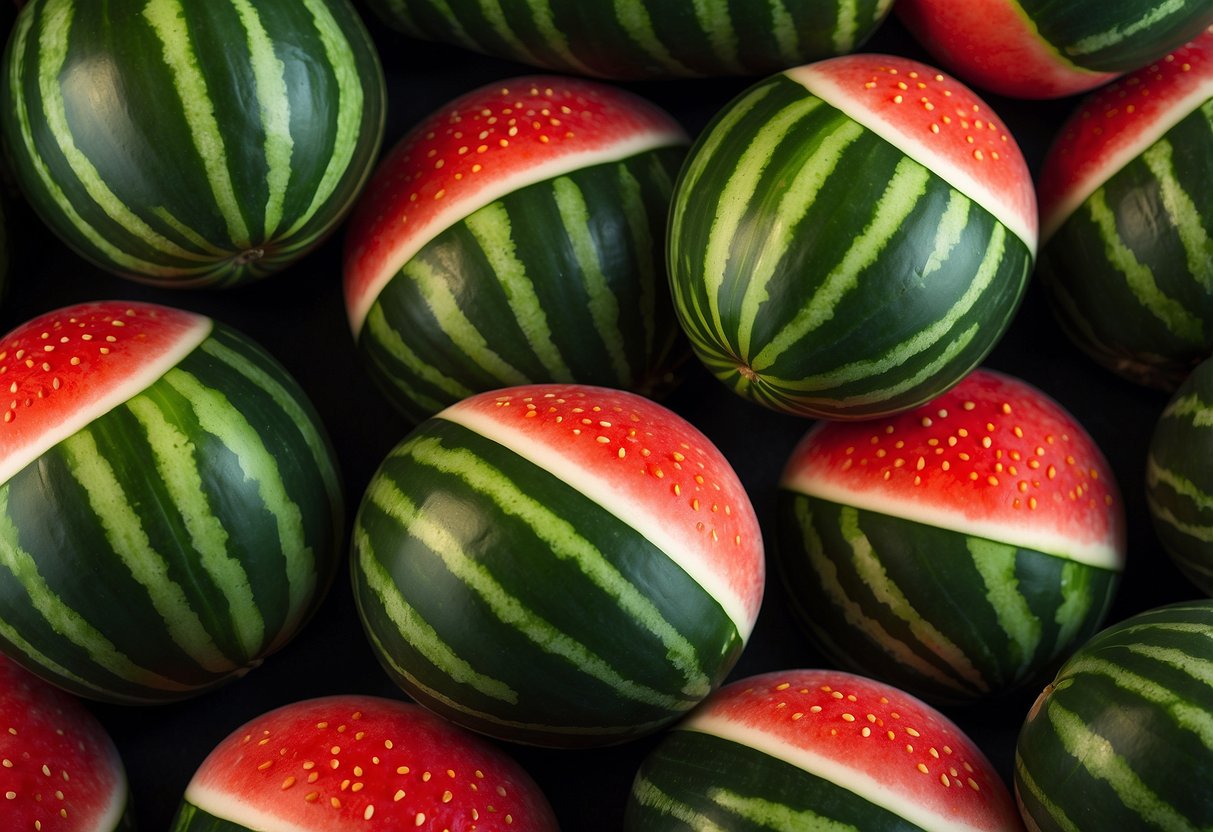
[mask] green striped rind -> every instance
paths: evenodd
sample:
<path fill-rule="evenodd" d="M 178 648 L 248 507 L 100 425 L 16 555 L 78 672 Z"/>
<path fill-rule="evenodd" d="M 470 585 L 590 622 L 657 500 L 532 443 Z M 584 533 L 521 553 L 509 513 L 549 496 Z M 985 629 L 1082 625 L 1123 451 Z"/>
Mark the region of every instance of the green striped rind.
<path fill-rule="evenodd" d="M 536 66 L 583 75 L 627 79 L 762 74 L 855 50 L 874 32 L 889 12 L 892 0 L 769 0 L 739 3 L 732 0 L 544 0 L 369 0 L 368 5 L 389 25 L 416 37 L 455 45 Z"/>
<path fill-rule="evenodd" d="M 1076 66 L 1092 71 L 1121 73 L 1136 69 L 1195 39 L 1213 20 L 1213 7 L 1205 0 L 1161 0 L 1151 3 L 1143 3 L 1136 0 L 1100 0 L 1096 2 L 1057 3 L 1050 0 L 1015 0 L 1039 31 L 1040 36 Z"/>
<path fill-rule="evenodd" d="M 795 615 L 809 637 L 837 665 L 887 681 L 933 703 L 960 703 L 995 696 L 1034 680 L 1053 663 L 1095 632 L 1104 619 L 1118 581 L 1118 573 L 1039 552 L 781 490 L 777 502 L 777 562 Z"/>
<path fill-rule="evenodd" d="M 577 382 L 651 393 L 668 383 L 680 333 L 670 305 L 663 260 L 664 229 L 674 177 L 686 150 L 670 148 L 640 154 L 616 163 L 595 165 L 520 189 L 472 213 L 425 245 L 386 286 L 371 308 L 357 343 L 362 358 L 388 399 L 416 422 L 473 393 L 530 382 Z"/>
<path fill-rule="evenodd" d="M 355 521 L 352 554 L 353 584 L 363 622 L 376 652 L 390 676 L 417 701 L 465 726 L 504 739 L 551 746 L 590 746 L 623 741 L 657 729 L 679 717 L 714 689 L 739 656 L 743 642 L 722 608 L 694 580 L 626 523 L 520 455 L 459 425 L 436 418 L 422 424 L 388 456 L 368 486 Z"/>
<path fill-rule="evenodd" d="M 1207 462 L 1213 452 L 1213 360 L 1206 360 L 1197 367 L 1175 393 L 1155 424 L 1147 457 L 1145 489 L 1149 514 L 1159 540 L 1176 565 L 1204 594 L 1213 596 L 1213 472 Z"/>
<path fill-rule="evenodd" d="M 183 286 L 235 284 L 275 272 L 315 247 L 347 212 L 370 171 L 382 139 L 385 99 L 383 76 L 372 41 L 348 0 L 216 0 L 202 4 L 173 0 L 117 0 L 105 4 L 39 0 L 26 5 L 8 43 L 0 92 L 5 137 L 22 191 L 41 217 L 71 246 L 104 268 L 143 281 Z"/>
<path fill-rule="evenodd" d="M 1072 656 L 1034 705 L 1018 736 L 1013 779 L 1021 810 L 1031 829 L 1047 830 L 1205 830 L 1213 828 L 1213 792 L 1206 787 L 1213 778 L 1213 600 L 1169 605 L 1135 615 L 1099 633 Z"/>
<path fill-rule="evenodd" d="M 989 213 L 889 143 L 784 76 L 778 74 L 750 88 L 721 111 L 696 142 L 676 184 L 668 238 L 668 260 L 676 313 L 698 356 L 721 381 L 741 395 L 777 410 L 834 418 L 864 418 L 909 408 L 939 395 L 980 362 L 1005 331 L 1020 302 L 1032 264 L 1032 252 Z"/>
<path fill-rule="evenodd" d="M 910 832 L 921 828 L 827 779 L 736 742 L 700 732 L 674 729 L 647 755 L 636 776 L 629 795 L 623 826 L 625 832 L 752 832 L 775 830 L 815 830 L 819 832 L 873 832 L 878 829 Z"/>
<path fill-rule="evenodd" d="M 1198 363 L 1213 353 L 1213 193 L 1200 183 L 1213 180 L 1213 102 L 1206 102 L 1113 175 L 1072 213 L 1042 248 L 1038 272 L 1057 317 L 1070 338 L 1097 362 L 1139 383 L 1174 390 Z"/>
<path fill-rule="evenodd" d="M 317 416 L 292 378 L 261 349 L 233 331 L 217 326 L 211 338 L 148 388 L 43 454 L 0 488 L 0 643 L 7 654 L 75 693 L 95 699 L 134 703 L 182 699 L 240 676 L 292 637 L 318 604 L 335 570 L 342 527 L 342 498 L 334 458 Z"/>

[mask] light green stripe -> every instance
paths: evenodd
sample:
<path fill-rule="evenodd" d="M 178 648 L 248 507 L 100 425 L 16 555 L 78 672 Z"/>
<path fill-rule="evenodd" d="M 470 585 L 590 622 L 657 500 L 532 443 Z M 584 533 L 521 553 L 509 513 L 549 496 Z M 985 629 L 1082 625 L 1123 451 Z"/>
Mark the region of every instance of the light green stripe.
<path fill-rule="evenodd" d="M 707 36 L 712 48 L 713 61 L 719 67 L 724 67 L 743 74 L 745 69 L 738 59 L 738 42 L 731 15 L 731 8 L 728 0 L 692 0 L 699 27 Z"/>
<path fill-rule="evenodd" d="M 1104 677 L 1122 689 L 1165 710 L 1176 725 L 1194 734 L 1208 747 L 1213 748 L 1213 712 L 1180 697 L 1157 681 L 1129 670 L 1119 663 L 1104 660 L 1095 655 L 1079 655 L 1066 664 L 1066 676 L 1091 675 Z M 1196 676 L 1207 685 L 1213 685 L 1208 663 L 1176 650 L 1128 645 L 1131 652 Z M 1194 669 L 1189 666 L 1195 661 L 1205 666 Z"/>
<path fill-rule="evenodd" d="M 771 33 L 776 42 L 782 65 L 789 67 L 800 65 L 804 62 L 804 57 L 799 50 L 798 33 L 795 21 L 784 0 L 770 0 L 771 16 Z"/>
<path fill-rule="evenodd" d="M 528 381 L 526 376 L 507 362 L 493 350 L 488 342 L 466 316 L 445 280 L 432 268 L 420 258 L 414 257 L 403 268 L 401 274 L 415 283 L 431 313 L 443 332 L 464 355 L 470 361 L 505 386 L 519 385 Z"/>
<path fill-rule="evenodd" d="M 437 439 L 420 439 L 406 444 L 405 453 L 417 464 L 460 479 L 466 486 L 489 499 L 500 512 L 522 520 L 557 559 L 573 562 L 590 583 L 610 596 L 619 609 L 630 617 L 634 624 L 652 634 L 665 647 L 667 659 L 686 680 L 683 689 L 687 696 L 698 699 L 710 692 L 711 679 L 702 672 L 696 648 L 680 631 L 664 618 L 659 608 L 609 561 L 603 552 L 579 534 L 572 524 L 523 492 L 513 480 L 470 451 L 444 448 Z M 599 659 L 594 659 L 603 669 L 595 674 L 616 686 L 640 687 L 622 680 Z M 627 695 L 665 705 L 666 699 L 642 691 L 639 697 L 634 692 Z M 546 639 L 534 638 L 539 644 Z"/>
<path fill-rule="evenodd" d="M 62 85 L 74 15 L 74 4 L 68 0 L 51 0 L 44 5 L 42 27 L 39 32 L 39 51 L 38 81 L 42 116 L 57 146 L 87 194 L 109 218 L 150 248 L 185 260 L 200 260 L 201 256 L 185 249 L 155 231 L 114 193 L 88 157 L 76 144 L 68 119 Z M 42 159 L 34 138 L 25 96 L 15 95 L 14 100 L 28 156 L 49 194 L 75 227 L 99 250 L 116 263 L 134 270 L 151 270 L 157 267 L 122 250 L 80 215 Z M 14 33 L 14 47 L 11 67 L 17 73 L 12 87 L 17 90 L 23 79 L 23 63 L 20 58 L 27 48 L 27 37 L 35 15 L 23 15 L 22 25 Z M 88 82 L 97 83 L 95 75 Z"/>
<path fill-rule="evenodd" d="M 616 18 L 628 36 L 647 56 L 655 61 L 669 73 L 683 76 L 695 74 L 692 70 L 673 57 L 658 37 L 653 26 L 645 0 L 614 0 L 613 4 Z"/>
<path fill-rule="evenodd" d="M 1087 55 L 1112 48 L 1143 31 L 1159 25 L 1172 15 L 1184 13 L 1190 5 L 1188 0 L 1162 0 L 1164 1 L 1140 6 L 1146 13 L 1134 21 L 1123 20 L 1111 29 L 1084 37 L 1063 50 L 1069 55 Z"/>
<path fill-rule="evenodd" d="M 863 634 L 898 663 L 923 677 L 943 686 L 967 694 L 972 693 L 970 688 L 920 656 L 908 645 L 891 635 L 878 620 L 867 616 L 862 606 L 848 596 L 838 577 L 838 567 L 825 553 L 823 544 L 814 527 L 807 500 L 797 499 L 796 509 L 798 524 L 803 531 L 804 549 L 808 556 L 810 565 L 819 578 L 821 590 L 842 613 L 848 627 Z M 827 629 L 812 625 L 817 637 L 829 644 L 835 644 L 834 652 L 841 652 Z"/>
<path fill-rule="evenodd" d="M 1041 638 L 1042 624 L 1032 612 L 1027 600 L 1019 590 L 1019 582 L 1016 576 L 1017 547 L 981 538 L 966 537 L 966 546 L 972 557 L 972 562 L 981 576 L 986 589 L 985 597 L 993 610 L 1001 628 L 1008 638 L 1011 651 L 1018 666 L 1017 678 L 1022 677 L 1030 668 Z"/>
<path fill-rule="evenodd" d="M 513 56 L 525 63 L 533 65 L 541 65 L 545 63 L 533 53 L 512 29 L 507 20 L 503 9 L 500 0 L 479 0 L 478 4 L 487 24 L 492 28 L 501 40 L 505 42 Z"/>
<path fill-rule="evenodd" d="M 1161 419 L 1184 418 L 1195 428 L 1206 428 L 1213 427 L 1213 405 L 1203 401 L 1197 393 L 1189 393 L 1182 396 L 1175 398 L 1168 403 L 1161 415 Z"/>
<path fill-rule="evenodd" d="M 1164 485 L 1189 502 L 1200 511 L 1206 511 L 1213 510 L 1213 497 L 1189 479 L 1170 469 L 1162 467 L 1151 453 L 1147 458 L 1146 482 L 1152 489 Z"/>
<path fill-rule="evenodd" d="M 755 134 L 743 153 L 732 165 L 729 176 L 714 201 L 717 207 L 702 260 L 703 283 L 715 329 L 721 334 L 721 343 L 728 343 L 731 339 L 725 336 L 719 305 L 719 298 L 729 267 L 729 261 L 736 250 L 738 236 L 744 223 L 752 221 L 750 213 L 760 181 L 784 140 L 806 117 L 823 104 L 819 98 L 805 97 L 786 106 L 764 123 L 763 129 Z M 689 193 L 696 198 L 693 188 Z"/>
<path fill-rule="evenodd" d="M 755 265 L 748 280 L 739 311 L 738 350 L 743 360 L 749 356 L 755 322 L 760 318 L 760 307 L 770 300 L 770 284 L 788 252 L 796 243 L 802 221 L 815 203 L 823 185 L 835 172 L 845 149 L 865 134 L 865 129 L 854 120 L 840 120 L 833 130 L 820 138 L 819 146 L 803 164 L 787 187 L 774 214 L 780 220 L 768 229 L 761 248 L 755 258 Z"/>
<path fill-rule="evenodd" d="M 190 604 L 184 590 L 169 577 L 169 567 L 162 555 L 154 549 L 110 464 L 88 431 L 80 431 L 63 441 L 62 445 L 73 475 L 87 493 L 91 509 L 103 528 L 108 545 L 130 571 L 132 576 L 147 592 L 148 599 L 162 619 L 170 638 L 203 669 L 214 674 L 228 674 L 237 668 L 237 664 L 222 653 Z"/>
<path fill-rule="evenodd" d="M 273 402 L 295 428 L 310 450 L 312 459 L 329 495 L 341 494 L 342 487 L 332 451 L 325 436 L 317 425 L 316 416 L 305 409 L 299 391 L 286 388 L 273 374 L 266 371 L 246 356 L 228 347 L 220 340 L 214 337 L 205 339 L 200 346 L 201 351 L 225 364 L 271 398 Z"/>
<path fill-rule="evenodd" d="M 225 222 L 233 244 L 237 249 L 250 247 L 252 241 L 229 170 L 223 131 L 215 115 L 210 95 L 184 19 L 184 10 L 178 0 L 149 0 L 142 13 L 161 41 L 163 58 L 170 71 L 191 135 L 193 145 L 200 157 L 217 207 Z"/>
<path fill-rule="evenodd" d="M 689 829 L 698 832 L 729 832 L 727 830 L 690 806 L 678 800 L 665 792 L 658 786 L 643 776 L 638 776 L 631 787 L 630 798 L 639 805 L 673 819 L 683 824 Z"/>
<path fill-rule="evenodd" d="M 113 691 L 82 677 L 60 664 L 53 658 L 40 651 L 24 638 L 21 633 L 0 618 L 0 636 L 22 654 L 39 667 L 81 689 L 91 691 L 96 698 L 103 700 L 114 695 Z M 1 550 L 0 552 L 0 565 L 6 565 Z M 7 548 L 0 542 L 0 550 Z M 138 701 L 156 701 L 150 699 Z"/>
<path fill-rule="evenodd" d="M 856 238 L 837 267 L 826 276 L 814 296 L 756 357 L 751 366 L 758 372 L 775 363 L 783 352 L 832 318 L 840 300 L 857 287 L 860 273 L 878 260 L 889 242 L 910 216 L 930 183 L 930 172 L 920 164 L 906 157 L 900 161 L 889 184 L 874 208 L 872 222 Z"/>
<path fill-rule="evenodd" d="M 1199 829 L 1150 789 L 1127 763 L 1108 739 L 1091 730 L 1081 717 L 1061 706 L 1053 698 L 1047 705 L 1048 719 L 1066 752 L 1073 757 L 1075 764 L 1092 777 L 1108 784 L 1125 807 L 1139 815 L 1142 821 L 1152 827 L 1176 832 Z"/>
<path fill-rule="evenodd" d="M 810 810 L 799 811 L 781 803 L 740 794 L 726 789 L 710 788 L 706 794 L 710 800 L 747 823 L 780 832 L 784 830 L 812 830 L 816 832 L 859 832 L 858 827 L 826 817 Z"/>
<path fill-rule="evenodd" d="M 304 613 L 316 587 L 315 554 L 307 542 L 300 507 L 293 502 L 282 479 L 277 461 L 266 447 L 259 432 L 222 393 L 202 383 L 190 374 L 176 367 L 162 378 L 177 392 L 190 402 L 201 428 L 217 438 L 235 458 L 246 480 L 254 481 L 265 510 L 275 519 L 288 591 L 289 613 L 281 632 L 290 632 Z"/>
<path fill-rule="evenodd" d="M 474 38 L 470 36 L 445 0 L 411 0 L 407 3 L 403 0 L 389 0 L 394 11 L 399 10 L 400 14 L 407 16 L 406 6 L 410 3 L 426 2 L 443 17 L 450 28 L 449 33 L 460 45 L 473 50 L 478 50 L 483 48 Z"/>
<path fill-rule="evenodd" d="M 839 513 L 839 530 L 851 549 L 851 561 L 855 572 L 872 593 L 876 600 L 907 625 L 921 646 L 937 656 L 965 681 L 983 691 L 988 689 L 988 684 L 960 647 L 929 621 L 924 618 L 888 575 L 876 552 L 859 524 L 859 510 L 848 506 L 841 506 Z"/>
<path fill-rule="evenodd" d="M 644 201 L 640 182 L 631 172 L 626 164 L 618 164 L 617 169 L 621 198 L 621 207 L 628 226 L 629 235 L 636 255 L 640 296 L 639 307 L 644 333 L 644 356 L 653 357 L 655 347 L 657 323 L 657 301 L 659 280 L 663 281 L 660 289 L 665 290 L 664 277 L 659 278 L 654 265 L 658 260 L 649 221 L 649 211 Z M 654 179 L 660 178 L 662 193 L 668 197 L 670 189 L 664 168 L 657 159 L 653 157 L 648 166 Z"/>
<path fill-rule="evenodd" d="M 74 609 L 63 602 L 62 598 L 47 584 L 31 554 L 18 545 L 20 535 L 10 516 L 8 503 L 10 490 L 7 484 L 0 487 L 0 565 L 7 569 L 21 585 L 34 609 L 40 614 L 57 636 L 65 639 L 83 651 L 94 664 L 113 674 L 134 684 L 167 691 L 188 691 L 190 686 L 159 675 L 136 664 Z M 8 625 L 4 624 L 6 639 L 19 647 L 24 641 L 15 631 L 10 636 Z M 65 670 L 62 675 L 94 690 L 101 689 Z M 22 651 L 41 662 L 41 653 L 28 645 Z"/>
<path fill-rule="evenodd" d="M 602 270 L 598 251 L 590 231 L 591 217 L 584 195 L 575 183 L 566 175 L 552 181 L 553 194 L 563 226 L 579 268 L 589 300 L 589 310 L 596 331 L 604 344 L 618 386 L 629 388 L 633 385 L 632 373 L 625 350 L 619 325 L 620 311 L 618 300 L 612 291 Z"/>
<path fill-rule="evenodd" d="M 1163 204 L 1171 224 L 1175 228 L 1186 256 L 1188 276 L 1195 279 L 1208 291 L 1213 289 L 1213 280 L 1210 275 L 1209 263 L 1213 245 L 1204 227 L 1202 215 L 1188 193 L 1184 191 L 1174 166 L 1172 144 L 1164 139 L 1157 142 L 1142 154 L 1143 160 L 1158 183 Z"/>
<path fill-rule="evenodd" d="M 511 704 L 518 703 L 518 695 L 507 683 L 478 672 L 452 648 L 406 600 L 388 571 L 375 556 L 370 539 L 362 525 L 355 528 L 354 537 L 357 563 L 369 589 L 377 596 L 388 618 L 405 641 L 436 668 L 455 682 L 472 688 L 483 696 Z M 405 499 L 404 503 L 392 507 L 391 515 L 405 525 L 411 528 L 417 514 L 417 508 Z M 390 659 L 393 655 L 391 649 L 379 649 L 379 654 Z M 399 672 L 413 678 L 400 667 Z"/>
<path fill-rule="evenodd" d="M 1196 524 L 1180 519 L 1169 507 L 1148 495 L 1147 500 L 1151 509 L 1152 520 L 1169 528 L 1191 539 L 1204 543 L 1213 543 L 1213 525 L 1207 524 Z"/>
<path fill-rule="evenodd" d="M 327 166 L 316 187 L 314 197 L 309 206 L 282 236 L 291 237 L 303 227 L 325 205 L 345 179 L 361 137 L 365 110 L 374 104 L 365 100 L 364 81 L 360 74 L 352 47 L 335 19 L 328 5 L 322 0 L 301 0 L 312 16 L 324 49 L 328 68 L 334 75 L 337 85 L 337 110 L 332 119 L 336 130 Z M 368 129 L 377 133 L 381 130 L 384 117 L 380 106 L 380 121 L 374 125 L 367 125 Z M 357 197 L 357 188 L 349 188 L 348 203 Z M 371 88 L 378 88 L 378 81 L 367 78 L 365 82 Z M 375 72 L 381 72 L 376 63 Z M 337 216 L 341 211 L 332 211 Z"/>
<path fill-rule="evenodd" d="M 366 321 L 366 328 L 362 337 L 369 338 L 387 352 L 393 360 L 405 366 L 409 372 L 455 399 L 462 399 L 475 392 L 455 379 L 439 371 L 432 362 L 423 359 L 412 350 L 388 321 L 381 304 L 377 302 L 369 310 Z M 433 407 L 428 408 L 437 412 L 442 407 L 441 403 L 427 397 L 420 397 L 410 388 L 410 397 Z"/>
<path fill-rule="evenodd" d="M 1040 788 L 1017 750 L 1015 754 L 1015 765 L 1018 778 L 1017 788 L 1021 789 L 1045 810 L 1059 832 L 1082 832 L 1059 805 L 1044 792 Z M 1029 825 L 1029 830 L 1039 830 L 1040 826 L 1031 818 L 1025 816 L 1025 820 Z"/>
<path fill-rule="evenodd" d="M 1063 566 L 1060 586 L 1063 600 L 1056 610 L 1054 619 L 1058 626 L 1058 634 L 1054 649 L 1055 654 L 1072 646 L 1079 632 L 1086 622 L 1094 600 L 1089 590 L 1089 566 L 1073 561 L 1066 561 Z"/>
<path fill-rule="evenodd" d="M 165 419 L 159 408 L 143 394 L 128 400 L 126 405 L 143 427 L 153 454 L 153 463 L 189 535 L 191 545 L 198 555 L 198 562 L 224 596 L 242 652 L 241 659 L 248 660 L 258 655 L 263 645 L 264 622 L 254 597 L 250 580 L 240 560 L 229 555 L 228 548 L 229 535 L 212 509 L 197 467 L 196 448 L 190 438 Z"/>
<path fill-rule="evenodd" d="M 1120 236 L 1116 223 L 1116 217 L 1107 205 L 1105 189 L 1100 188 L 1093 193 L 1085 205 L 1104 245 L 1104 254 L 1111 266 L 1124 275 L 1128 287 L 1139 303 L 1147 309 L 1178 337 L 1195 342 L 1203 341 L 1201 320 L 1188 312 L 1181 303 L 1165 295 L 1158 286 L 1150 269 L 1139 262 Z"/>
<path fill-rule="evenodd" d="M 840 0 L 837 4 L 837 22 L 834 32 L 833 42 L 835 50 L 841 55 L 852 51 L 855 47 L 858 25 L 858 12 L 856 0 Z"/>
<path fill-rule="evenodd" d="M 572 374 L 553 339 L 552 332 L 544 309 L 522 259 L 518 257 L 511 219 L 505 207 L 498 201 L 476 211 L 464 219 L 464 224 L 477 242 L 499 281 L 511 310 L 532 349 L 553 380 L 571 380 Z M 452 313 L 445 309 L 443 319 Z M 519 376 L 518 384 L 526 380 Z"/>
<path fill-rule="evenodd" d="M 264 151 L 267 168 L 266 182 L 268 194 L 264 215 L 264 239 L 272 237 L 282 219 L 283 204 L 291 175 L 291 160 L 294 144 L 290 129 L 290 95 L 285 79 L 285 65 L 275 54 L 274 44 L 261 22 L 259 14 L 249 0 L 231 0 L 247 34 L 247 45 L 255 81 L 255 91 L 265 135 Z"/>
<path fill-rule="evenodd" d="M 582 62 L 571 49 L 564 32 L 555 22 L 550 0 L 526 0 L 531 21 L 538 31 L 545 46 L 558 56 L 560 62 L 578 74 L 593 75 L 597 74 L 595 70 Z"/>
<path fill-rule="evenodd" d="M 544 651 L 560 657 L 589 676 L 597 679 L 613 689 L 622 697 L 675 711 L 682 709 L 678 700 L 623 678 L 601 658 L 582 644 L 529 609 L 503 587 L 484 566 L 465 550 L 456 535 L 447 526 L 436 522 L 423 512 L 402 492 L 386 478 L 376 478 L 368 489 L 367 499 L 433 552 L 453 575 L 479 597 L 502 623 L 515 629 Z"/>

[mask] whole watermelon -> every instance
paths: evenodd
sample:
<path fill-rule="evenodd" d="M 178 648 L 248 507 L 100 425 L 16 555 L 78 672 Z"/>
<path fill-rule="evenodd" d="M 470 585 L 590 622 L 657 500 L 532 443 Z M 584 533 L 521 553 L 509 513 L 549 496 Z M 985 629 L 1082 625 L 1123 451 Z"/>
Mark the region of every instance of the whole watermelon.
<path fill-rule="evenodd" d="M 319 244 L 349 209 L 376 158 L 384 127 L 385 85 L 375 46 L 349 0 L 117 0 L 101 3 L 66 0 L 34 0 L 24 6 L 10 38 L 0 79 L 0 120 L 19 186 L 40 217 L 70 246 L 103 268 L 139 281 L 175 286 L 231 286 L 277 272 Z"/>
<path fill-rule="evenodd" d="M 201 315 L 152 304 L 107 301 L 64 307 L 29 320 L 0 340 L 0 369 L 8 395 L 0 420 L 0 650 L 39 674 L 84 697 L 124 703 L 160 702 L 187 698 L 241 676 L 289 641 L 317 607 L 336 570 L 344 511 L 336 461 L 318 416 L 294 379 L 272 357 L 243 334 Z"/>

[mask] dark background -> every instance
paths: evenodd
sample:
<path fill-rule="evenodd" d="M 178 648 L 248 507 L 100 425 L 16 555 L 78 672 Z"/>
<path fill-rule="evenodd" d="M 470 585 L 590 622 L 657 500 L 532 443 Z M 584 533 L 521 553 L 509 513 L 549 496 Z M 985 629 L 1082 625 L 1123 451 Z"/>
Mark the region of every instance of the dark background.
<path fill-rule="evenodd" d="M 288 270 L 249 287 L 223 291 L 182 291 L 144 286 L 105 274 L 67 251 L 49 235 L 16 196 L 7 201 L 11 255 L 9 285 L 0 309 L 0 332 L 37 314 L 78 301 L 118 298 L 156 302 L 202 312 L 245 332 L 266 347 L 295 375 L 320 411 L 340 456 L 350 517 L 379 461 L 407 432 L 410 426 L 387 405 L 356 360 L 341 297 L 341 228 L 324 246 Z M 178 704 L 137 708 L 89 703 L 116 741 L 128 771 L 139 828 L 146 831 L 166 829 L 191 774 L 213 746 L 245 721 L 271 708 L 312 696 L 353 692 L 403 698 L 371 655 L 355 611 L 346 570 L 342 569 L 318 614 L 290 645 L 243 678 L 217 691 Z M 1199 593 L 1178 574 L 1155 540 L 1146 511 L 1143 490 L 1146 447 L 1167 395 L 1135 386 L 1092 364 L 1060 335 L 1037 287 L 1032 287 L 1012 328 L 985 363 L 1033 382 L 1072 412 L 1108 455 L 1124 496 L 1128 514 L 1129 562 L 1110 620 Z M 732 462 L 753 499 L 770 549 L 775 487 L 785 459 L 811 422 L 765 410 L 736 397 L 695 364 L 687 368 L 686 381 L 664 402 L 700 428 Z M 385 151 L 416 122 L 456 95 L 488 82 L 536 71 L 455 48 L 417 42 L 389 31 L 360 6 L 380 50 L 391 93 Z M 568 832 L 619 829 L 630 780 L 656 737 L 613 748 L 575 752 L 504 746 L 540 782 Z M 823 661 L 794 625 L 772 567 L 763 609 L 750 644 L 729 679 L 770 670 L 821 666 Z M 944 710 L 982 747 L 1009 783 L 1015 735 L 1037 691 L 1023 690 L 996 702 Z M 715 112 L 756 78 L 622 84 L 670 110 L 695 136 Z M 1012 130 L 1034 171 L 1074 99 L 1028 103 L 982 94 Z M 863 48 L 932 61 L 891 17 Z"/>

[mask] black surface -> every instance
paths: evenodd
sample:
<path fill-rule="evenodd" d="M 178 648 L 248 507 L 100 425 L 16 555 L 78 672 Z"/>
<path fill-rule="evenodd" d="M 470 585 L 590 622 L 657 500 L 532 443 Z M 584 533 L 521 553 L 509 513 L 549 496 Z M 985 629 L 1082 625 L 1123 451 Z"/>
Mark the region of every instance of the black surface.
<path fill-rule="evenodd" d="M 13 260 L 8 293 L 0 307 L 0 330 L 5 331 L 36 314 L 77 301 L 110 298 L 146 300 L 200 311 L 244 331 L 265 346 L 293 373 L 316 404 L 334 440 L 342 466 L 351 515 L 377 463 L 410 427 L 390 409 L 357 364 L 341 298 L 340 231 L 322 248 L 286 272 L 249 287 L 225 291 L 177 291 L 148 287 L 104 274 L 63 249 L 15 198 L 7 203 L 12 235 Z M 306 697 L 351 692 L 403 697 L 379 667 L 362 635 L 344 568 L 317 616 L 290 645 L 242 679 L 212 693 L 179 704 L 142 708 L 89 704 L 115 738 L 128 769 L 140 830 L 165 830 L 191 773 L 215 744 L 243 722 L 271 708 Z M 986 364 L 1030 380 L 1064 405 L 1085 425 L 1109 457 L 1128 506 L 1129 565 L 1111 617 L 1117 619 L 1154 605 L 1197 596 L 1161 552 L 1148 523 L 1142 486 L 1147 442 L 1166 395 L 1137 387 L 1095 366 L 1063 339 L 1034 287 L 1011 329 Z M 704 431 L 733 463 L 753 499 L 770 545 L 774 489 L 783 462 L 810 422 L 761 409 L 736 397 L 694 365 L 685 383 L 665 402 Z M 618 830 L 628 787 L 653 738 L 606 750 L 569 752 L 505 746 L 541 783 L 568 832 Z M 455 95 L 487 82 L 535 71 L 452 48 L 415 42 L 386 30 L 368 15 L 366 20 L 380 46 L 391 94 L 385 149 L 412 124 Z M 772 569 L 764 606 L 750 644 L 730 678 L 783 668 L 821 666 L 822 660 L 793 625 Z M 1036 692 L 1023 691 L 997 703 L 945 711 L 972 736 L 1009 780 L 1015 734 Z M 756 78 L 625 84 L 672 111 L 694 135 L 719 108 Z M 1075 101 L 1024 102 L 984 96 L 1010 126 L 1035 170 L 1060 121 Z M 864 49 L 926 57 L 891 19 Z"/>

